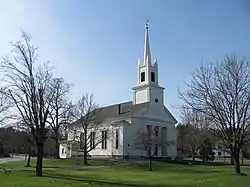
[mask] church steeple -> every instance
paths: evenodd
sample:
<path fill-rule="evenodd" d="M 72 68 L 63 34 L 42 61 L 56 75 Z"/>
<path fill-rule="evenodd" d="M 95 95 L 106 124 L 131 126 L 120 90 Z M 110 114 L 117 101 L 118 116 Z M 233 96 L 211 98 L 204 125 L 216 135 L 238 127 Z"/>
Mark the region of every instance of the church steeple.
<path fill-rule="evenodd" d="M 142 64 L 141 64 L 139 59 L 138 61 L 138 85 L 133 88 L 134 92 L 133 101 L 134 104 L 145 103 L 143 102 L 148 102 L 160 105 L 163 105 L 163 92 L 164 88 L 158 85 L 158 64 L 156 59 L 153 64 L 151 61 L 151 55 L 149 37 L 149 23 L 147 20 L 145 27 L 145 33 L 144 54 L 144 60 Z"/>
<path fill-rule="evenodd" d="M 144 64 L 151 63 L 151 54 L 150 50 L 149 35 L 149 22 L 147 19 L 145 26 L 145 38 L 144 53 Z"/>

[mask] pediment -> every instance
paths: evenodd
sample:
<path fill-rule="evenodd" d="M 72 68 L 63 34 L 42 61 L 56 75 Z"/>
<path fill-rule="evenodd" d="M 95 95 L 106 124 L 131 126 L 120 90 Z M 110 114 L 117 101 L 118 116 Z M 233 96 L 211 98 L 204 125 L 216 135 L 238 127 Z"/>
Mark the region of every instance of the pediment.
<path fill-rule="evenodd" d="M 172 124 L 176 124 L 178 122 L 170 112 L 165 106 L 160 106 L 150 105 L 150 103 L 148 103 L 146 107 L 141 108 L 134 113 L 134 116 L 143 117 L 152 119 L 156 120 L 165 121 L 168 123 Z"/>

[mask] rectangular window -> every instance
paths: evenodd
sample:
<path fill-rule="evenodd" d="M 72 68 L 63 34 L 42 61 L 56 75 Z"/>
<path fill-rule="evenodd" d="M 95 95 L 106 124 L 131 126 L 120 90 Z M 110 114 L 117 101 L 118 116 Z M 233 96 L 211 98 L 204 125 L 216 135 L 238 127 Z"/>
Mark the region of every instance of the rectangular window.
<path fill-rule="evenodd" d="M 145 80 L 145 72 L 142 72 L 141 75 L 141 82 L 144 82 Z"/>
<path fill-rule="evenodd" d="M 119 147 L 119 129 L 116 129 L 115 140 L 116 141 L 115 144 L 115 148 L 118 149 Z"/>
<path fill-rule="evenodd" d="M 84 147 L 84 142 L 85 140 L 84 133 L 80 133 L 80 149 L 82 150 Z"/>
<path fill-rule="evenodd" d="M 103 150 L 104 148 L 104 140 L 105 142 L 104 133 L 106 131 L 102 131 L 102 137 L 101 135 L 102 141 L 101 139 L 102 143 L 101 144 Z"/>
<path fill-rule="evenodd" d="M 150 136 L 151 136 L 151 127 L 153 126 L 147 125 L 147 135 Z"/>
<path fill-rule="evenodd" d="M 155 132 L 155 136 L 158 137 L 159 132 L 158 134 L 159 131 L 159 128 L 157 126 L 154 128 Z"/>
<path fill-rule="evenodd" d="M 90 135 L 90 145 L 91 149 L 94 149 L 95 147 L 95 132 L 91 132 Z"/>
<path fill-rule="evenodd" d="M 62 154 L 64 154 L 64 148 L 62 148 Z"/>
<path fill-rule="evenodd" d="M 107 131 L 102 131 L 102 149 L 107 149 Z"/>
<path fill-rule="evenodd" d="M 151 72 L 151 81 L 154 82 L 155 82 L 155 73 L 153 72 Z"/>

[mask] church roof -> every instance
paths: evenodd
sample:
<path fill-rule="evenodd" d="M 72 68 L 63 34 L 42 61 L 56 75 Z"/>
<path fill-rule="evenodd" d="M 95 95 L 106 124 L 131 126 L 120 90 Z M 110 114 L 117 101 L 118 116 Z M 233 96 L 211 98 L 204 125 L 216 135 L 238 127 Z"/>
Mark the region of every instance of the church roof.
<path fill-rule="evenodd" d="M 135 111 L 137 111 L 148 106 L 148 103 L 143 103 L 134 105 L 132 101 L 128 101 L 130 102 L 125 102 L 107 106 L 103 107 L 100 108 L 92 112 L 96 113 L 95 114 L 91 116 L 94 116 L 91 121 L 98 121 L 100 122 L 106 119 L 113 118 L 124 117 L 128 117 L 133 115 Z M 78 121 L 75 121 L 75 122 L 70 125 L 79 125 Z"/>
<path fill-rule="evenodd" d="M 131 116 L 136 112 L 141 110 L 142 109 L 149 107 L 149 102 L 142 103 L 138 104 L 133 104 L 133 102 L 131 101 L 129 102 L 125 102 L 117 104 L 111 105 L 104 107 L 100 108 L 100 109 L 96 114 L 95 119 L 98 121 L 102 121 L 109 118 L 127 117 Z M 168 109 L 164 105 L 164 109 L 168 117 L 172 122 L 177 123 L 177 121 Z"/>
<path fill-rule="evenodd" d="M 99 120 L 103 120 L 108 118 L 125 117 L 130 116 L 136 111 L 137 111 L 142 108 L 146 107 L 148 103 L 143 103 L 134 105 L 132 101 L 128 101 L 130 102 L 125 102 L 117 104 L 107 106 L 100 108 L 99 112 L 97 114 L 96 119 Z"/>

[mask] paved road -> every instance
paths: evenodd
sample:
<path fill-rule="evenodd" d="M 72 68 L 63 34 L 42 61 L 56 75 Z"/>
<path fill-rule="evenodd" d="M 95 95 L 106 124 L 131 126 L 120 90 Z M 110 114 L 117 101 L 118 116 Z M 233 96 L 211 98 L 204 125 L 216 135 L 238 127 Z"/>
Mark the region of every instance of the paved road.
<path fill-rule="evenodd" d="M 23 156 L 14 156 L 14 157 L 0 158 L 0 164 L 3 163 L 11 162 L 14 161 L 18 161 L 23 160 L 26 158 Z"/>

